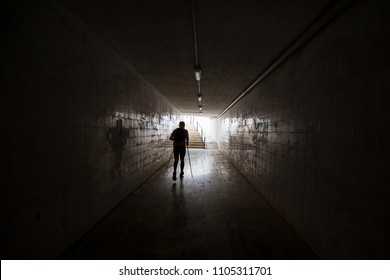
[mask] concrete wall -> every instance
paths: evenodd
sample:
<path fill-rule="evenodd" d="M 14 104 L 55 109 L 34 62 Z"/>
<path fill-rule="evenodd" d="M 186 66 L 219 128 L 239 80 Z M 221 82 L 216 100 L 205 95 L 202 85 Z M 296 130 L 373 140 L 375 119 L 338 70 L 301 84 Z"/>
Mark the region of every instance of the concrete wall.
<path fill-rule="evenodd" d="M 137 74 L 127 62 L 68 10 L 53 1 L 12 1 L 12 4 L 3 4 L 2 26 L 3 30 L 1 60 L 1 126 L 2 130 L 1 145 L 2 174 L 1 193 L 1 258 L 53 258 L 79 237 L 144 180 L 165 163 L 171 153 L 171 143 L 167 146 L 167 139 L 172 129 L 177 126 L 176 110 L 158 92 Z"/>
<path fill-rule="evenodd" d="M 389 48 L 389 28 L 390 18 L 388 2 L 363 0 L 355 3 L 277 69 L 244 98 L 219 119 L 219 148 L 245 175 L 265 198 L 310 246 L 323 258 L 370 258 L 390 258 L 389 229 L 389 172 L 388 168 L 389 152 Z"/>

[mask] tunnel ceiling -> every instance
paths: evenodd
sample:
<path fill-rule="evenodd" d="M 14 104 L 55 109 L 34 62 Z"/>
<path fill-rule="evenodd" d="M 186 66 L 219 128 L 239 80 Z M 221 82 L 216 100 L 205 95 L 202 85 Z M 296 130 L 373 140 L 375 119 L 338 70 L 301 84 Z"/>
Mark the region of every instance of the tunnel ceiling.
<path fill-rule="evenodd" d="M 262 74 L 273 61 L 324 11 L 331 1 L 325 0 L 194 0 L 195 21 L 199 64 L 202 70 L 201 85 L 201 92 L 203 96 L 203 116 L 217 116 L 258 77 Z M 137 1 L 123 0 L 108 1 L 86 0 L 62 0 L 65 4 L 105 41 L 120 53 L 146 80 L 163 94 L 180 112 L 187 114 L 199 114 L 197 97 L 198 89 L 194 74 L 195 52 L 193 20 L 191 0 L 142 0 Z"/>

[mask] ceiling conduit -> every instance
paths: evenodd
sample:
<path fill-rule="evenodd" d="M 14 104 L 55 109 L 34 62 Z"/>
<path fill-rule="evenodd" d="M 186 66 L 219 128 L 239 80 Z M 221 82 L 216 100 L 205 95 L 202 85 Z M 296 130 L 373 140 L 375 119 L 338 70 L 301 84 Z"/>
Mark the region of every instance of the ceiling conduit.
<path fill-rule="evenodd" d="M 200 84 L 201 76 L 201 68 L 199 64 L 198 52 L 197 39 L 196 25 L 195 10 L 194 0 L 191 0 L 192 16 L 193 27 L 194 41 L 195 62 L 194 70 L 195 78 L 197 82 L 198 89 L 197 94 L 197 98 L 200 114 L 202 114 L 202 99 L 203 97 L 201 93 L 201 88 Z"/>

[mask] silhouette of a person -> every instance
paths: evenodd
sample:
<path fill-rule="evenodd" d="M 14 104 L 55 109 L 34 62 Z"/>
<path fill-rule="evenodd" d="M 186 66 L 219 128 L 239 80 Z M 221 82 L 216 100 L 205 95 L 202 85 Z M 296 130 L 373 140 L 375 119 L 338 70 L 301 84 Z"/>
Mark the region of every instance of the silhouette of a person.
<path fill-rule="evenodd" d="M 121 173 L 121 166 L 122 156 L 125 146 L 127 142 L 128 134 L 127 129 L 122 125 L 123 121 L 119 118 L 116 122 L 116 126 L 109 129 L 107 136 L 109 142 L 111 146 L 115 156 L 113 169 L 111 171 L 113 175 L 115 175 L 115 171 L 120 177 Z"/>
<path fill-rule="evenodd" d="M 173 140 L 174 152 L 173 150 L 174 156 L 174 170 L 172 178 L 175 182 L 176 178 L 176 174 L 179 157 L 180 154 L 180 169 L 181 167 L 180 177 L 181 179 L 184 175 L 184 160 L 186 153 L 186 145 L 188 146 L 189 139 L 189 135 L 187 130 L 183 127 L 185 127 L 185 123 L 182 121 L 180 121 L 179 126 L 179 128 L 176 128 L 172 133 L 169 139 Z"/>

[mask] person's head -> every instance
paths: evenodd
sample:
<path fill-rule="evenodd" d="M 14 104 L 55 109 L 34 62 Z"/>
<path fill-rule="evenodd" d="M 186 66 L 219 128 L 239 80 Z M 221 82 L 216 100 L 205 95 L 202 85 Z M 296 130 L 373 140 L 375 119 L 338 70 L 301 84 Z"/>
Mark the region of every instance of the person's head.
<path fill-rule="evenodd" d="M 180 121 L 179 123 L 179 127 L 183 129 L 185 126 L 185 122 L 184 121 Z"/>

